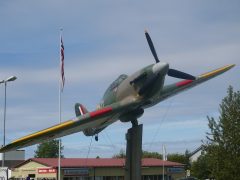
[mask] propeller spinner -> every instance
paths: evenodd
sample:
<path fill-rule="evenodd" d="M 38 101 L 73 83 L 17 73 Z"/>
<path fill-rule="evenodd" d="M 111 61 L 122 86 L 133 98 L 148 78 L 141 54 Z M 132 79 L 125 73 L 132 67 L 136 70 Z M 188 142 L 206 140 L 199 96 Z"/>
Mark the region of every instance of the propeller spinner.
<path fill-rule="evenodd" d="M 167 71 L 168 76 L 174 77 L 177 78 L 190 80 L 194 80 L 197 78 L 189 74 L 182 72 L 181 71 L 169 68 L 168 73 Z M 153 55 L 156 62 L 157 63 L 161 62 L 160 61 L 158 57 L 152 41 L 150 36 L 146 30 L 145 29 L 145 34 L 148 44 Z"/>

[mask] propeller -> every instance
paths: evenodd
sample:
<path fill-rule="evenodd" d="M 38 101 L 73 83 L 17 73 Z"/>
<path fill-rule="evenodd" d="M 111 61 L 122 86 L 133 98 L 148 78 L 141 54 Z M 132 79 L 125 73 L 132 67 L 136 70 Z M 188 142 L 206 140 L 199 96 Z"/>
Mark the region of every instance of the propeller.
<path fill-rule="evenodd" d="M 189 74 L 182 72 L 181 71 L 169 68 L 168 73 L 167 72 L 168 76 L 169 76 L 177 78 L 190 80 L 194 80 L 197 78 Z M 146 30 L 145 29 L 145 34 L 148 44 L 153 55 L 156 62 L 156 63 L 160 62 L 159 58 L 158 57 L 152 41 L 150 36 Z"/>

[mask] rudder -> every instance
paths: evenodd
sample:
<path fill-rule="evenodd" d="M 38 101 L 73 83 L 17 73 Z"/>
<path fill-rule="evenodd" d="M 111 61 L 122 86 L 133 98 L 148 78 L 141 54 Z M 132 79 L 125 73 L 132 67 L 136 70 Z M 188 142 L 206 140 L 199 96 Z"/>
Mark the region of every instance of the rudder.
<path fill-rule="evenodd" d="M 80 116 L 84 115 L 84 114 L 88 113 L 88 111 L 82 104 L 78 103 L 76 103 L 75 106 L 75 113 L 77 117 Z"/>

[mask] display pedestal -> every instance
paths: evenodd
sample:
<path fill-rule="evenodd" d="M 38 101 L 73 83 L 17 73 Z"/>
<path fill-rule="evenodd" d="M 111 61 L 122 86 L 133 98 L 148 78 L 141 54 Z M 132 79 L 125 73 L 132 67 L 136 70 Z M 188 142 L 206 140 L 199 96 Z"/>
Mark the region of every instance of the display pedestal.
<path fill-rule="evenodd" d="M 137 122 L 138 121 L 132 121 L 133 126 L 130 128 L 126 134 L 127 145 L 126 150 L 126 159 L 125 176 L 125 180 L 140 180 L 141 178 L 141 168 L 142 150 L 142 132 L 143 126 L 142 124 L 138 125 Z"/>

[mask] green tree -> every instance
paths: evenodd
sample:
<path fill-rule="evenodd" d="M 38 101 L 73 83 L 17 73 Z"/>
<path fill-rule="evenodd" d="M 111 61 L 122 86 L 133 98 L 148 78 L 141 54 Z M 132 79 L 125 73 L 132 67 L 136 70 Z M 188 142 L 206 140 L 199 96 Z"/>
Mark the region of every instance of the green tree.
<path fill-rule="evenodd" d="M 170 161 L 176 162 L 180 163 L 185 164 L 185 169 L 190 169 L 190 165 L 189 152 L 187 149 L 185 152 L 185 154 L 174 153 L 172 154 L 168 154 L 167 159 Z"/>
<path fill-rule="evenodd" d="M 212 179 L 211 176 L 210 167 L 208 163 L 208 158 L 207 154 L 202 154 L 197 160 L 192 163 L 191 168 L 191 172 L 192 176 L 199 178 L 200 180 L 211 179 Z"/>
<path fill-rule="evenodd" d="M 208 161 L 212 175 L 218 180 L 224 180 L 228 179 L 235 180 L 239 179 L 240 175 L 240 91 L 234 92 L 231 86 L 228 89 L 228 94 L 222 101 L 220 105 L 220 114 L 219 119 L 212 118 L 208 117 L 210 131 L 207 135 L 208 142 L 206 145 L 206 151 L 209 157 L 209 161 Z"/>
<path fill-rule="evenodd" d="M 59 154 L 59 141 L 57 140 L 49 140 L 51 141 L 44 142 L 40 144 L 37 146 L 37 150 L 33 152 L 35 152 L 35 153 L 34 157 L 37 158 L 57 158 Z M 62 154 L 63 148 L 64 148 L 61 144 L 61 157 L 65 157 Z"/>
<path fill-rule="evenodd" d="M 142 158 L 153 158 L 162 159 L 162 155 L 157 152 L 142 151 Z M 113 158 L 126 158 L 126 154 L 124 150 L 122 148 L 119 153 L 114 155 Z"/>
<path fill-rule="evenodd" d="M 126 158 L 126 154 L 124 150 L 122 148 L 119 153 L 114 155 L 113 154 L 113 158 Z"/>
<path fill-rule="evenodd" d="M 159 152 L 154 152 L 144 151 L 142 153 L 142 157 L 145 158 L 153 158 L 162 159 L 162 154 L 157 153 Z"/>

